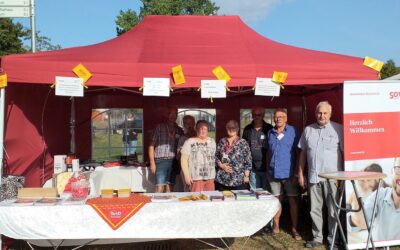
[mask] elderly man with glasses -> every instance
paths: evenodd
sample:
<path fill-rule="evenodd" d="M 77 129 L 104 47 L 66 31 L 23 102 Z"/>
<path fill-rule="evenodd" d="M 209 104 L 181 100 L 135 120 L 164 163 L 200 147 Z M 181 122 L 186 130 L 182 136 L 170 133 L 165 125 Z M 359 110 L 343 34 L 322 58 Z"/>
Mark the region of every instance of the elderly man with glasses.
<path fill-rule="evenodd" d="M 400 220 L 400 157 L 394 159 L 394 166 L 392 170 L 393 176 L 392 187 L 380 187 L 379 192 L 374 223 L 372 230 L 372 234 L 374 241 L 395 240 L 400 240 L 400 228 L 399 224 Z M 367 229 L 366 223 L 362 211 L 351 214 L 349 225 L 363 229 Z M 374 204 L 374 201 L 377 190 L 364 201 L 364 205 L 368 221 L 370 221 Z M 353 207 L 353 209 L 358 209 L 358 205 L 357 207 Z"/>
<path fill-rule="evenodd" d="M 265 189 L 269 189 L 269 185 L 267 184 L 266 171 L 266 161 L 265 157 L 266 153 L 266 148 L 264 147 L 268 132 L 272 128 L 271 124 L 265 122 L 264 119 L 265 111 L 263 107 L 252 107 L 252 116 L 253 120 L 251 124 L 247 125 L 244 129 L 242 138 L 246 140 L 250 147 L 252 159 L 252 169 L 250 173 L 250 188 L 253 189 L 260 188 Z"/>

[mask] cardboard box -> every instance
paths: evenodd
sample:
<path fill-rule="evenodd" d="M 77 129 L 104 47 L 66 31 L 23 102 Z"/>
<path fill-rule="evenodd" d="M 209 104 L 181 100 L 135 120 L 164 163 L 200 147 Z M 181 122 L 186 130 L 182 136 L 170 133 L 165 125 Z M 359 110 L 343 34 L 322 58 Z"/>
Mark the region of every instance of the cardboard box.
<path fill-rule="evenodd" d="M 18 190 L 18 198 L 53 198 L 57 197 L 57 189 L 55 188 L 22 188 Z"/>
<path fill-rule="evenodd" d="M 55 155 L 54 158 L 54 174 L 56 174 L 64 172 L 67 170 L 66 161 L 66 155 Z"/>

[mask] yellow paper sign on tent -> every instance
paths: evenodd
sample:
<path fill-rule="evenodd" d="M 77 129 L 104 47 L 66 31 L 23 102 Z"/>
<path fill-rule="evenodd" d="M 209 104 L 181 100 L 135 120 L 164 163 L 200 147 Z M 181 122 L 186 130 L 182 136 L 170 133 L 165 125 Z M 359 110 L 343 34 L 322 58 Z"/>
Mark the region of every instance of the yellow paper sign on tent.
<path fill-rule="evenodd" d="M 185 78 L 183 72 L 182 66 L 180 65 L 178 65 L 172 68 L 173 77 L 175 84 L 180 85 L 180 84 L 184 84 L 185 82 Z"/>
<path fill-rule="evenodd" d="M 81 64 L 78 64 L 77 66 L 73 68 L 73 72 L 79 77 L 83 79 L 84 83 L 86 83 L 92 76 L 92 75 L 88 70 L 88 69 Z"/>
<path fill-rule="evenodd" d="M 0 75 L 0 88 L 3 88 L 7 86 L 7 74 L 4 74 Z"/>
<path fill-rule="evenodd" d="M 273 73 L 272 80 L 273 82 L 282 83 L 282 84 L 285 83 L 286 79 L 287 79 L 288 73 L 286 72 L 280 72 L 274 71 Z"/>
<path fill-rule="evenodd" d="M 384 62 L 378 60 L 367 56 L 364 60 L 363 65 L 371 68 L 379 72 L 380 72 L 384 64 Z"/>
<path fill-rule="evenodd" d="M 216 76 L 218 80 L 225 80 L 227 84 L 231 79 L 231 78 L 228 74 L 222 67 L 222 66 L 218 65 L 220 66 L 215 67 L 212 71 L 212 73 Z"/>

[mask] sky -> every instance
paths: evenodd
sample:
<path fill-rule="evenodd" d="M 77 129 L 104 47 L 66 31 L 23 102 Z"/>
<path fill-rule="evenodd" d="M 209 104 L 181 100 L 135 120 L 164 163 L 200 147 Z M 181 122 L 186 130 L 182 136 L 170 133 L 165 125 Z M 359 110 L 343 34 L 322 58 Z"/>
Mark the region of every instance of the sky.
<path fill-rule="evenodd" d="M 272 40 L 294 46 L 304 48 L 361 57 L 369 56 L 385 62 L 390 59 L 395 60 L 396 66 L 400 67 L 400 34 L 399 30 L 400 16 L 400 0 L 337 0 L 333 1 L 309 0 L 215 0 L 216 5 L 220 7 L 218 14 L 225 15 L 239 15 L 246 24 L 260 34 Z M 95 44 L 116 37 L 116 27 L 115 20 L 121 10 L 125 11 L 131 9 L 139 13 L 141 2 L 136 0 L 35 0 L 36 28 L 41 34 L 50 38 L 53 44 L 59 44 L 63 48 Z M 31 26 L 28 18 L 19 18 L 14 20 L 20 22 L 27 27 Z"/>

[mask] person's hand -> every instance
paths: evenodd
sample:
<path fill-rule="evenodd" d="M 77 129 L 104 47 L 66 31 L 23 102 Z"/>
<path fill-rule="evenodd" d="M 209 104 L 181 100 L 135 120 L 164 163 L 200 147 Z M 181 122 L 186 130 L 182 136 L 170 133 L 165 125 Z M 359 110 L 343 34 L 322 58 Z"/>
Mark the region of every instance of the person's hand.
<path fill-rule="evenodd" d="M 185 181 L 186 185 L 190 187 L 193 183 L 193 182 L 190 176 L 185 176 Z"/>
<path fill-rule="evenodd" d="M 156 171 L 156 167 L 155 163 L 150 163 L 150 170 L 152 174 L 155 174 Z"/>
<path fill-rule="evenodd" d="M 221 163 L 220 167 L 226 172 L 229 173 L 233 173 L 232 167 L 230 166 L 226 163 Z"/>
<path fill-rule="evenodd" d="M 303 189 L 306 189 L 307 187 L 306 180 L 303 174 L 300 174 L 298 177 L 298 182 L 299 186 Z"/>

